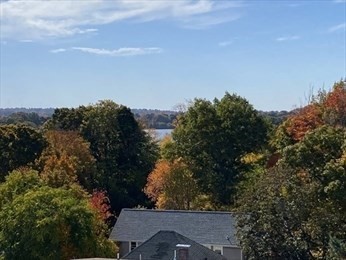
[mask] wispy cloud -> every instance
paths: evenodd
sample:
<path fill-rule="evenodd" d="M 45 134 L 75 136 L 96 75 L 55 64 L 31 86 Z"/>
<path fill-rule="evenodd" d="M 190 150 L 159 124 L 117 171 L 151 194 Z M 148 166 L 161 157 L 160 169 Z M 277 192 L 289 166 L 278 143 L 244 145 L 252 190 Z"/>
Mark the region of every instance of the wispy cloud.
<path fill-rule="evenodd" d="M 143 22 L 164 19 L 175 21 L 187 28 L 200 29 L 231 21 L 239 18 L 239 8 L 243 6 L 241 0 L 233 1 L 194 0 L 176 1 L 123 0 L 111 1 L 107 0 L 77 1 L 72 0 L 56 1 L 43 0 L 39 1 L 24 1 L 8 0 L 10 1 L 0 2 L 0 6 L 2 13 L 0 20 L 0 27 L 3 37 L 15 39 L 19 37 L 27 39 L 40 39 L 48 37 L 64 37 L 95 32 L 97 31 L 96 27 L 121 21 L 130 20 L 137 22 Z"/>
<path fill-rule="evenodd" d="M 136 48 L 128 47 L 110 50 L 106 49 L 93 48 L 81 47 L 74 47 L 71 49 L 81 51 L 86 53 L 105 56 L 117 57 L 132 56 L 155 54 L 161 53 L 163 50 L 160 48 L 155 47 L 145 48 Z"/>
<path fill-rule="evenodd" d="M 287 6 L 293 8 L 300 7 L 304 5 L 303 3 L 290 3 L 292 4 L 288 4 Z"/>
<path fill-rule="evenodd" d="M 346 3 L 346 0 L 334 0 L 334 3 Z"/>
<path fill-rule="evenodd" d="M 225 47 L 230 45 L 234 42 L 232 41 L 221 41 L 223 42 L 219 42 L 218 45 L 220 47 Z"/>
<path fill-rule="evenodd" d="M 185 18 L 183 19 L 181 23 L 184 28 L 200 30 L 205 29 L 221 24 L 233 21 L 238 20 L 241 16 L 237 14 L 233 15 L 234 16 L 227 14 L 229 15 L 221 15 L 217 17 L 203 15 L 205 16 L 196 16 Z"/>
<path fill-rule="evenodd" d="M 346 23 L 343 23 L 339 24 L 329 28 L 328 31 L 329 32 L 331 33 L 334 32 L 341 30 L 346 30 Z"/>
<path fill-rule="evenodd" d="M 57 53 L 66 52 L 67 50 L 68 49 L 60 48 L 58 49 L 54 49 L 49 52 L 53 53 Z"/>
<path fill-rule="evenodd" d="M 25 40 L 20 40 L 20 42 L 25 43 L 31 43 L 34 41 L 29 39 L 23 39 Z"/>
<path fill-rule="evenodd" d="M 275 40 L 279 42 L 286 41 L 291 41 L 300 39 L 301 37 L 297 35 L 293 35 L 289 36 L 284 36 L 276 38 Z"/>

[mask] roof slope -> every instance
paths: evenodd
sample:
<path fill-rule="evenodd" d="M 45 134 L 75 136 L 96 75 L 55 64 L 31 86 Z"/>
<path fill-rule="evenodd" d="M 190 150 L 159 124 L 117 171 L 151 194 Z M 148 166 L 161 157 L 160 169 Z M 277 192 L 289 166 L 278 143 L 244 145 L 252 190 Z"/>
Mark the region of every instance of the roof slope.
<path fill-rule="evenodd" d="M 177 233 L 173 231 L 159 231 L 155 235 L 145 242 L 123 257 L 122 259 L 127 260 L 134 259 L 138 260 L 139 259 L 145 260 L 149 259 L 166 260 L 170 260 L 174 259 L 174 250 L 177 250 L 176 244 L 180 244 L 191 245 L 188 249 L 189 260 L 223 260 L 224 258 L 220 255 L 188 238 Z"/>
<path fill-rule="evenodd" d="M 206 245 L 210 244 L 225 245 L 237 245 L 237 241 L 235 235 L 235 220 L 231 212 L 204 211 L 186 211 L 164 210 L 123 209 L 114 227 L 110 236 L 110 239 L 118 241 L 145 241 L 161 230 L 172 230 L 197 242 L 198 243 Z"/>

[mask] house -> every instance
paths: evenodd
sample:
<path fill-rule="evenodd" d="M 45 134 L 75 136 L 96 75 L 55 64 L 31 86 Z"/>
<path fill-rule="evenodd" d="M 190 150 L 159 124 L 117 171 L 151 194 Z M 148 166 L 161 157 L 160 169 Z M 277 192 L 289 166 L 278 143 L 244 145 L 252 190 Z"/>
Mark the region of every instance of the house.
<path fill-rule="evenodd" d="M 166 230 L 173 231 L 224 256 L 228 260 L 242 260 L 242 253 L 235 235 L 235 220 L 234 215 L 230 212 L 206 211 L 161 210 L 135 209 L 123 209 L 120 214 L 109 238 L 119 243 L 120 258 L 124 256 L 149 239 L 160 231 Z"/>
<path fill-rule="evenodd" d="M 187 259 L 192 260 L 224 260 L 225 258 L 219 254 L 174 231 L 159 231 L 153 236 L 130 252 L 121 259 L 124 260 L 147 260 L 151 259 L 164 260 L 170 260 L 174 259 L 179 260 L 183 260 Z"/>

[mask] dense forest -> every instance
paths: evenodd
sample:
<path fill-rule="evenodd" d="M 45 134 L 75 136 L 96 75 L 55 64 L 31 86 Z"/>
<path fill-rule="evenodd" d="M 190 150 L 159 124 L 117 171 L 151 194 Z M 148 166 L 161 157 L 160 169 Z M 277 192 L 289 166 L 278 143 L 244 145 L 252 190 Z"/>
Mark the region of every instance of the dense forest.
<path fill-rule="evenodd" d="M 67 259 L 85 257 L 110 257 L 115 255 L 117 248 L 107 237 L 121 209 L 135 207 L 166 209 L 199 210 L 221 210 L 237 212 L 238 238 L 247 259 L 344 259 L 346 255 L 346 81 L 339 81 L 328 91 L 320 91 L 311 98 L 311 102 L 305 106 L 290 112 L 263 112 L 255 110 L 246 99 L 235 94 L 227 93 L 220 99 L 209 100 L 197 98 L 182 112 L 146 110 L 134 110 L 109 100 L 75 108 L 57 108 L 50 114 L 19 110 L 5 114 L 1 110 L 0 146 L 0 259 Z M 159 141 L 151 137 L 145 128 L 174 128 L 171 135 Z"/>

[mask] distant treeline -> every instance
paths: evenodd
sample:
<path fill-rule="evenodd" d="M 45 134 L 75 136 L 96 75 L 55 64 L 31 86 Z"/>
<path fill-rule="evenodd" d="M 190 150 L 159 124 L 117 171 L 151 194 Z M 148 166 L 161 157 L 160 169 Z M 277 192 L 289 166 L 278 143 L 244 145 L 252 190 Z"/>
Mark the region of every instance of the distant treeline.
<path fill-rule="evenodd" d="M 290 111 L 259 111 L 260 114 L 266 117 L 275 125 L 279 125 L 284 121 L 291 115 L 294 114 L 294 110 Z"/>
<path fill-rule="evenodd" d="M 157 129 L 173 129 L 174 127 L 174 123 L 177 117 L 178 113 L 174 111 L 163 110 L 139 109 L 131 109 L 134 114 L 136 119 L 143 124 L 146 128 Z"/>
<path fill-rule="evenodd" d="M 24 124 L 29 125 L 34 127 L 38 127 L 42 125 L 51 117 L 54 112 L 55 108 L 0 108 L 0 124 Z M 159 129 L 173 129 L 175 126 L 175 121 L 179 113 L 175 111 L 166 110 L 148 109 L 131 109 L 132 112 L 137 120 L 143 124 L 146 128 Z M 274 125 L 278 125 L 286 119 L 290 115 L 294 112 L 292 111 L 260 111 L 260 114 L 268 118 Z"/>
<path fill-rule="evenodd" d="M 22 124 L 30 126 L 36 128 L 43 125 L 50 117 L 51 116 L 40 116 L 38 113 L 34 112 L 13 112 L 13 113 L 6 116 L 2 115 L 0 115 L 0 125 L 15 124 Z"/>
<path fill-rule="evenodd" d="M 55 108 L 0 108 L 0 117 L 6 117 L 12 115 L 12 114 L 22 112 L 28 114 L 32 113 L 36 113 L 38 116 L 45 117 L 51 117 L 55 110 Z"/>

